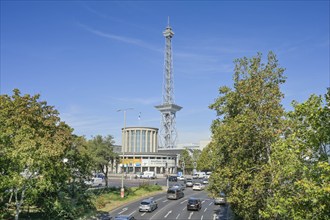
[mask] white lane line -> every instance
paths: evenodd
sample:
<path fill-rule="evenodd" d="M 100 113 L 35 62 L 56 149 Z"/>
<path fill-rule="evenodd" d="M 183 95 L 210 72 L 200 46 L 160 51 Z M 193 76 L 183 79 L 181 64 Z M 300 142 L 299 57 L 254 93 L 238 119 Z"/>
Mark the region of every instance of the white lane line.
<path fill-rule="evenodd" d="M 168 200 L 163 200 L 165 201 L 161 201 L 164 203 L 170 201 Z"/>
<path fill-rule="evenodd" d="M 182 204 L 188 201 L 189 200 L 185 200 L 181 202 L 179 203 Z"/>
<path fill-rule="evenodd" d="M 134 211 L 128 215 L 133 215 L 136 211 L 137 210 Z"/>
<path fill-rule="evenodd" d="M 143 216 L 147 213 L 145 212 L 144 212 L 140 215 Z"/>
<path fill-rule="evenodd" d="M 204 212 L 206 212 L 207 208 L 205 208 Z"/>
<path fill-rule="evenodd" d="M 172 213 L 172 210 L 171 210 L 163 217 L 166 218 L 167 218 L 170 213 Z"/>
<path fill-rule="evenodd" d="M 126 207 L 122 209 L 122 211 L 117 214 L 122 214 L 124 212 L 129 208 Z"/>
<path fill-rule="evenodd" d="M 192 219 L 191 218 L 194 212 L 190 212 L 190 214 L 188 218 L 188 219 Z"/>
<path fill-rule="evenodd" d="M 166 199 L 166 197 L 164 196 L 162 197 L 161 197 L 155 200 L 156 201 L 163 200 L 161 199 Z"/>
<path fill-rule="evenodd" d="M 183 211 L 187 208 L 186 205 L 183 209 Z"/>
<path fill-rule="evenodd" d="M 203 214 L 201 217 L 201 220 L 203 220 Z"/>
<path fill-rule="evenodd" d="M 216 218 L 216 214 L 213 214 L 213 220 L 217 219 Z"/>
<path fill-rule="evenodd" d="M 177 219 L 179 219 L 180 214 L 178 214 L 176 218 Z"/>
<path fill-rule="evenodd" d="M 213 203 L 212 201 L 209 205 L 209 206 L 213 205 Z"/>

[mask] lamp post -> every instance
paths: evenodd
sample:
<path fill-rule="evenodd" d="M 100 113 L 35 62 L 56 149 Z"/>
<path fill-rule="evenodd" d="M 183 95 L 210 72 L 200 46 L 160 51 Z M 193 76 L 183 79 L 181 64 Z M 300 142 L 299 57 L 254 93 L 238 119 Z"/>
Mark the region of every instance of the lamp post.
<path fill-rule="evenodd" d="M 124 155 L 125 150 L 124 148 L 126 144 L 126 131 L 125 133 L 126 125 L 126 111 L 129 110 L 133 110 L 133 108 L 128 108 L 124 109 L 120 109 L 116 111 L 119 112 L 123 111 L 124 113 L 124 120 L 123 135 L 122 152 L 122 165 L 123 167 L 121 181 L 121 198 L 124 198 L 124 172 L 123 172 L 125 167 L 124 166 L 124 159 L 125 153 Z"/>

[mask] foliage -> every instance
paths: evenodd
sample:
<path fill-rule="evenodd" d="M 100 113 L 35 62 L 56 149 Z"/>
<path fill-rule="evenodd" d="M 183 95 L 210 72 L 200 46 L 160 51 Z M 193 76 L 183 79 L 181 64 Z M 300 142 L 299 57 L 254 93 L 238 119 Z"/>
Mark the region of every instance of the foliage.
<path fill-rule="evenodd" d="M 58 112 L 44 101 L 39 101 L 40 94 L 32 96 L 28 95 L 21 96 L 20 91 L 15 88 L 13 96 L 5 95 L 0 95 L 0 170 L 1 174 L 0 179 L 0 212 L 3 213 L 11 214 L 11 210 L 15 210 L 15 218 L 18 219 L 23 205 L 30 206 L 35 206 L 44 211 L 48 210 L 47 207 L 55 206 L 59 207 L 58 214 L 68 207 L 64 203 L 68 197 L 72 200 L 66 204 L 71 204 L 73 199 L 79 202 L 72 204 L 88 204 L 88 199 L 75 197 L 76 193 L 69 193 L 68 184 L 76 180 L 86 169 L 85 165 L 88 160 L 87 156 L 82 156 L 78 150 L 73 150 L 76 148 L 77 140 L 72 134 L 72 129 L 60 120 Z M 57 215 L 52 216 L 53 212 L 49 213 L 45 212 L 49 218 L 57 218 Z M 63 163 L 63 158 L 69 158 L 70 165 Z M 75 183 L 79 187 L 79 182 Z"/>
<path fill-rule="evenodd" d="M 193 162 L 194 162 L 192 158 L 189 153 L 188 149 L 186 148 L 183 150 L 182 151 L 180 155 L 180 162 L 179 162 L 182 167 L 182 163 L 184 162 L 184 170 L 186 174 L 186 172 L 190 173 L 193 169 Z"/>
<path fill-rule="evenodd" d="M 275 144 L 272 156 L 273 159 L 270 168 L 274 178 L 271 190 L 274 194 L 273 198 L 269 198 L 267 208 L 261 211 L 262 216 L 266 217 L 270 217 L 294 219 L 324 219 L 328 216 L 330 208 L 330 167 L 327 152 L 330 146 L 330 137 L 329 133 L 330 129 L 330 111 L 328 98 L 330 94 L 329 89 L 325 98 L 326 103 L 323 103 L 322 97 L 313 95 L 305 102 L 300 104 L 293 102 L 294 110 L 288 113 L 288 126 L 285 133 L 285 137 Z"/>
<path fill-rule="evenodd" d="M 211 167 L 215 169 L 210 178 L 209 188 L 213 194 L 225 191 L 233 211 L 238 218 L 249 219 L 329 219 L 330 202 L 330 167 L 329 162 L 330 132 L 330 95 L 329 88 L 324 100 L 321 96 L 312 95 L 305 103 L 293 102 L 294 111 L 285 113 L 280 103 L 283 96 L 280 90 L 280 85 L 284 82 L 283 69 L 279 67 L 274 54 L 269 52 L 267 64 L 261 64 L 261 53 L 250 59 L 245 58 L 236 60 L 236 65 L 234 77 L 234 88 L 224 87 L 219 88 L 220 95 L 210 107 L 217 112 L 218 118 L 214 120 L 211 127 L 213 134 L 212 141 L 201 154 L 199 162 L 200 166 Z"/>
<path fill-rule="evenodd" d="M 283 76 L 284 69 L 278 66 L 278 62 L 274 54 L 271 51 L 268 55 L 268 62 L 265 64 L 261 63 L 261 54 L 249 59 L 245 58 L 239 59 L 235 61 L 234 86 L 233 90 L 227 87 L 222 87 L 219 89 L 220 95 L 210 107 L 217 112 L 218 118 L 213 123 L 211 128 L 213 135 L 212 147 L 214 150 L 213 155 L 216 169 L 210 180 L 210 188 L 214 194 L 224 190 L 229 196 L 229 201 L 236 215 L 243 217 L 245 219 L 254 219 L 259 218 L 259 210 L 263 209 L 268 195 L 267 190 L 271 181 L 272 177 L 269 173 L 263 170 L 264 166 L 271 162 L 271 147 L 273 143 L 279 139 L 284 111 L 280 103 L 283 96 L 280 90 L 280 85 L 286 80 Z"/>
<path fill-rule="evenodd" d="M 88 150 L 93 160 L 94 165 L 96 170 L 100 170 L 105 176 L 105 178 L 107 181 L 108 177 L 109 168 L 113 167 L 114 163 L 114 162 L 119 156 L 118 154 L 114 152 L 113 147 L 114 141 L 112 136 L 110 135 L 103 137 L 100 135 L 98 135 L 88 142 Z M 106 181 L 106 186 L 108 186 L 108 182 Z"/>
<path fill-rule="evenodd" d="M 200 155 L 197 161 L 197 167 L 201 170 L 205 170 L 214 171 L 216 168 L 217 160 L 218 159 L 214 157 L 213 154 L 216 151 L 213 149 L 215 146 L 216 145 L 212 142 L 206 146 L 200 154 Z"/>

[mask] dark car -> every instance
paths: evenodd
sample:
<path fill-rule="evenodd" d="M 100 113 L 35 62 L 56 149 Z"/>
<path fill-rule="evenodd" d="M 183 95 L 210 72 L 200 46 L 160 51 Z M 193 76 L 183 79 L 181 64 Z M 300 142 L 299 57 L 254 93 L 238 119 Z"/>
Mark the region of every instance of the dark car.
<path fill-rule="evenodd" d="M 199 211 L 202 207 L 202 204 L 200 199 L 196 198 L 189 198 L 187 205 L 187 210 L 195 210 Z"/>
<path fill-rule="evenodd" d="M 178 180 L 177 181 L 177 176 L 169 176 L 168 179 L 168 181 L 173 182 L 177 182 Z"/>
<path fill-rule="evenodd" d="M 118 215 L 120 216 L 116 216 L 115 219 L 116 220 L 137 220 L 131 215 Z"/>

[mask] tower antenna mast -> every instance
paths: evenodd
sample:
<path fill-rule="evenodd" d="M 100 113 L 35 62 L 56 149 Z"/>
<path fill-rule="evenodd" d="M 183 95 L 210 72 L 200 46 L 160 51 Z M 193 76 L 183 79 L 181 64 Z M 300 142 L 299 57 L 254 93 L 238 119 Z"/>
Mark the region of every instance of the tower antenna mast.
<path fill-rule="evenodd" d="M 168 19 L 168 24 L 166 28 L 163 33 L 165 39 L 164 74 L 163 91 L 163 95 L 162 104 L 154 107 L 161 112 L 162 117 L 160 131 L 160 148 L 173 148 L 175 145 L 177 134 L 175 123 L 176 116 L 176 112 L 182 109 L 182 107 L 175 104 L 174 101 L 174 94 L 173 77 L 172 54 L 172 49 L 171 40 L 174 35 L 174 33 L 171 28 L 169 22 L 169 16 Z"/>

